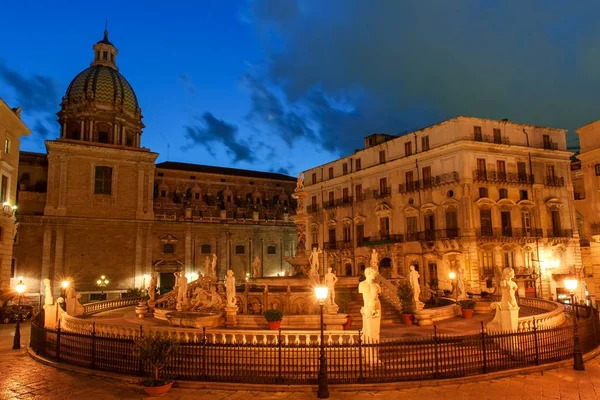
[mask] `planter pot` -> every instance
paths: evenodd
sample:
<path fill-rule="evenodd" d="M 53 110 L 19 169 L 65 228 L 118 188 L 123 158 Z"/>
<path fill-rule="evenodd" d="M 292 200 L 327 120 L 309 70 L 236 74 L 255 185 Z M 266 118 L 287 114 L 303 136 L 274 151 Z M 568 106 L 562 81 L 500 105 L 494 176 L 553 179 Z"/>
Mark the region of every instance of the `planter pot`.
<path fill-rule="evenodd" d="M 155 397 L 161 396 L 165 394 L 170 390 L 172 386 L 174 381 L 170 381 L 170 382 L 162 386 L 143 386 L 144 391 L 150 396 Z"/>
<path fill-rule="evenodd" d="M 401 314 L 402 323 L 405 325 L 412 325 L 412 319 L 413 315 L 411 314 Z"/>
<path fill-rule="evenodd" d="M 463 317 L 466 319 L 471 319 L 473 315 L 473 309 L 461 309 Z"/>
<path fill-rule="evenodd" d="M 279 330 L 282 321 L 268 321 L 269 326 L 270 330 Z"/>

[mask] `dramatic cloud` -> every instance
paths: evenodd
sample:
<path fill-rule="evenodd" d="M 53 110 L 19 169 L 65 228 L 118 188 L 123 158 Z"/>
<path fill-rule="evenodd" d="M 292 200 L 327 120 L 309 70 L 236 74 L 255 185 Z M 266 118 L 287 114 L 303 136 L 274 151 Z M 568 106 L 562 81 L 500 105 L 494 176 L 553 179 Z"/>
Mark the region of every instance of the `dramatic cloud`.
<path fill-rule="evenodd" d="M 57 132 L 56 116 L 54 115 L 58 110 L 61 97 L 58 83 L 51 77 L 40 75 L 35 75 L 31 77 L 25 77 L 18 72 L 7 67 L 3 61 L 0 61 L 0 80 L 4 81 L 14 92 L 17 105 L 22 107 L 24 115 L 30 116 L 34 119 L 33 128 L 33 132 L 38 134 L 46 138 Z"/>
<path fill-rule="evenodd" d="M 378 130 L 394 133 L 410 130 L 456 115 L 470 115 L 491 118 L 508 118 L 515 121 L 572 129 L 599 118 L 598 101 L 600 82 L 596 76 L 600 66 L 600 26 L 589 17 L 600 12 L 600 3 L 593 1 L 571 3 L 554 0 L 525 2 L 513 0 L 498 2 L 468 0 L 461 2 L 380 0 L 376 5 L 359 0 L 299 1 L 256 0 L 249 2 L 247 13 L 262 41 L 266 59 L 261 85 L 252 83 L 252 114 L 264 118 L 271 103 L 262 88 L 267 86 L 281 90 L 281 102 L 275 110 L 299 110 L 299 123 L 288 137 L 307 135 L 309 125 L 324 149 L 345 153 L 361 145 L 363 136 Z M 286 114 L 273 113 L 287 128 Z M 284 131 L 282 126 L 276 125 L 275 130 Z"/>
<path fill-rule="evenodd" d="M 192 142 L 181 149 L 186 150 L 195 146 L 203 146 L 211 155 L 215 156 L 214 146 L 218 145 L 222 146 L 233 158 L 233 162 L 244 161 L 253 162 L 255 158 L 247 143 L 236 137 L 238 129 L 237 127 L 222 120 L 217 119 L 210 113 L 206 111 L 201 118 L 195 119 L 200 123 L 185 127 L 185 137 Z"/>

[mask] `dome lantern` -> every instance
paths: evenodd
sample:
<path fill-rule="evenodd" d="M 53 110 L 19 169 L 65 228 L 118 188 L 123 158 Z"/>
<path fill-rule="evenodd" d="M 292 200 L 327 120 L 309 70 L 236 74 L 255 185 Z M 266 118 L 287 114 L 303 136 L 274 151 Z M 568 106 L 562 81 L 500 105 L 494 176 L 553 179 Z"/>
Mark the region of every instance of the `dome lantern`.
<path fill-rule="evenodd" d="M 106 29 L 104 32 L 104 38 L 96 43 L 93 47 L 95 56 L 94 57 L 94 61 L 89 65 L 93 66 L 97 65 L 101 65 L 113 68 L 118 71 L 116 64 L 116 58 L 118 51 L 114 46 L 108 39 L 108 32 Z"/>

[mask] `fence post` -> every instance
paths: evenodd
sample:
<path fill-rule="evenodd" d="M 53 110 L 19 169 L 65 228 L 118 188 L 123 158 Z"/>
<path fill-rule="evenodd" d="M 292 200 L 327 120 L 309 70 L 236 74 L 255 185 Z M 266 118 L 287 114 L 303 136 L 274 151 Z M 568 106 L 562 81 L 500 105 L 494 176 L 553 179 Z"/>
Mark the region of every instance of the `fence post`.
<path fill-rule="evenodd" d="M 36 333 L 37 339 L 36 354 L 39 355 L 40 353 L 42 344 L 41 340 L 42 334 L 43 334 L 45 338 L 46 331 L 44 325 L 44 321 L 43 316 L 44 318 L 43 314 L 42 317 L 38 323 L 37 327 L 37 331 Z"/>
<path fill-rule="evenodd" d="M 61 328 L 60 324 L 61 320 L 59 318 L 56 332 L 57 337 L 56 338 L 56 361 L 59 362 L 60 360 L 60 346 Z"/>
<path fill-rule="evenodd" d="M 535 317 L 532 318 L 533 326 L 533 331 L 535 346 L 535 364 L 538 365 L 539 365 L 539 347 L 537 331 L 537 326 Z"/>
<path fill-rule="evenodd" d="M 207 376 L 208 376 L 206 369 L 206 345 L 207 341 L 206 336 L 206 327 L 203 327 L 202 333 L 203 337 L 201 341 L 202 346 L 201 347 L 201 355 L 202 375 L 202 380 L 207 380 Z"/>
<path fill-rule="evenodd" d="M 143 377 L 144 373 L 144 367 L 143 362 L 141 357 L 139 357 L 138 366 L 138 374 Z M 143 336 L 143 327 L 144 326 L 140 325 L 139 332 L 139 338 L 142 338 Z"/>
<path fill-rule="evenodd" d="M 483 366 L 483 373 L 487 373 L 487 363 L 486 342 L 486 335 L 483 321 L 481 321 L 481 338 L 482 346 Z"/>
<path fill-rule="evenodd" d="M 278 383 L 283 383 L 282 372 L 282 350 L 281 331 L 281 327 L 279 328 L 278 339 L 278 380 L 277 378 Z"/>
<path fill-rule="evenodd" d="M 438 377 L 439 363 L 438 344 L 437 331 L 437 327 L 438 326 L 434 325 L 433 329 L 434 353 L 434 378 L 437 379 Z"/>
<path fill-rule="evenodd" d="M 362 359 L 363 361 L 362 352 L 362 330 L 359 329 L 358 334 L 358 340 L 359 360 L 359 377 L 358 379 L 359 383 L 364 383 L 365 379 L 363 375 L 363 364 Z"/>
<path fill-rule="evenodd" d="M 95 328 L 96 322 L 93 322 L 92 327 L 92 333 L 91 354 L 91 358 L 92 356 L 91 364 L 91 368 L 94 369 L 96 368 L 96 330 Z"/>

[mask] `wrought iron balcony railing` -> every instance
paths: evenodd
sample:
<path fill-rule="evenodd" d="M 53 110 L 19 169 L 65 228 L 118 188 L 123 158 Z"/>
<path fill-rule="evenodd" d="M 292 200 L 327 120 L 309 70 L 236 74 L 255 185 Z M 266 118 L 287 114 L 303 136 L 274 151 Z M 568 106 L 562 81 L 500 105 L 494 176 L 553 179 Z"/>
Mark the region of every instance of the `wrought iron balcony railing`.
<path fill-rule="evenodd" d="M 545 186 L 550 186 L 563 187 L 564 185 L 564 177 L 550 176 L 546 176 L 545 182 Z"/>
<path fill-rule="evenodd" d="M 547 237 L 550 238 L 569 238 L 573 236 L 573 230 L 571 229 L 559 229 L 555 230 L 551 229 L 547 229 Z"/>
<path fill-rule="evenodd" d="M 507 227 L 501 228 L 486 227 L 482 227 L 476 231 L 477 237 L 490 238 L 495 237 L 514 238 L 543 237 L 543 229 L 519 228 L 511 228 Z"/>
<path fill-rule="evenodd" d="M 494 182 L 508 183 L 529 184 L 534 184 L 534 176 L 530 174 L 511 173 L 503 172 L 498 172 L 494 170 L 485 170 L 477 169 L 473 171 L 473 178 L 475 181 Z"/>
<path fill-rule="evenodd" d="M 320 209 L 319 208 L 318 204 L 311 204 L 307 206 L 307 212 L 312 213 L 316 212 Z"/>
<path fill-rule="evenodd" d="M 558 150 L 558 143 L 551 141 L 545 141 L 543 144 L 543 148 L 547 150 Z"/>
<path fill-rule="evenodd" d="M 502 144 L 510 144 L 510 141 L 508 136 L 486 135 L 485 135 L 478 133 L 474 133 L 473 138 L 474 141 L 491 143 Z"/>
<path fill-rule="evenodd" d="M 373 191 L 373 197 L 376 199 L 384 198 L 390 196 L 391 194 L 391 187 L 387 187 L 382 190 L 376 191 L 378 190 Z"/>
<path fill-rule="evenodd" d="M 399 193 L 406 193 L 441 185 L 442 185 L 459 181 L 459 176 L 458 172 L 454 171 L 449 173 L 438 175 L 418 181 L 407 182 L 399 185 Z"/>

